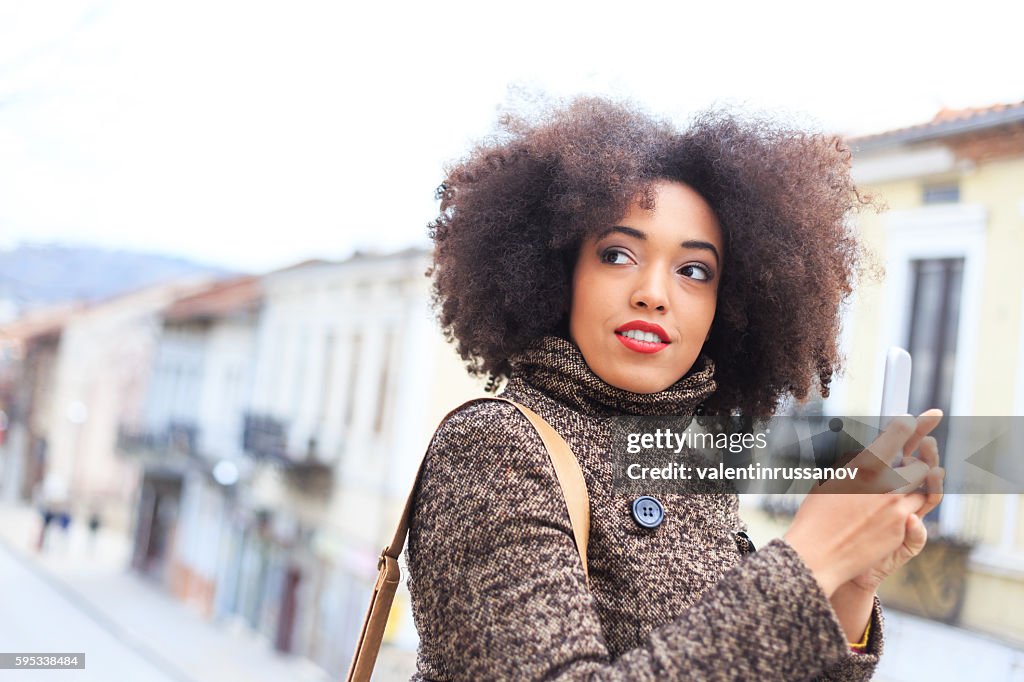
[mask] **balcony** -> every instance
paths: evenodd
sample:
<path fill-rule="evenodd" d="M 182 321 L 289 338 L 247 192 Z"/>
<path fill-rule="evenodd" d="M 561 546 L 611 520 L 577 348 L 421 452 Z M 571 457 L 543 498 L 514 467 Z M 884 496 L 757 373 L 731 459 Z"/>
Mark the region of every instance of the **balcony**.
<path fill-rule="evenodd" d="M 320 460 L 318 456 L 317 442 L 315 438 L 309 438 L 304 457 L 291 459 L 284 471 L 286 481 L 293 487 L 307 494 L 321 497 L 329 495 L 333 485 L 334 470 L 332 466 Z"/>
<path fill-rule="evenodd" d="M 244 415 L 242 440 L 243 450 L 252 457 L 274 465 L 281 470 L 284 480 L 291 486 L 308 494 L 319 495 L 329 494 L 333 481 L 333 468 L 319 459 L 317 442 L 315 438 L 310 438 L 302 452 L 289 452 L 287 446 L 288 439 L 286 426 L 283 420 L 265 415 L 248 413 Z"/>
<path fill-rule="evenodd" d="M 148 429 L 125 424 L 119 426 L 117 438 L 117 448 L 122 452 L 133 455 L 152 455 L 162 456 L 173 455 L 191 457 L 198 457 L 199 428 L 194 422 L 178 420 L 167 421 L 164 428 Z"/>
<path fill-rule="evenodd" d="M 288 459 L 286 447 L 287 442 L 286 427 L 283 421 L 270 416 L 251 413 L 246 413 L 243 417 L 242 447 L 244 451 L 255 459 L 274 461 L 281 463 L 287 463 Z"/>
<path fill-rule="evenodd" d="M 200 455 L 198 448 L 199 428 L 195 423 L 182 421 L 169 421 L 166 430 L 168 450 L 195 458 Z"/>

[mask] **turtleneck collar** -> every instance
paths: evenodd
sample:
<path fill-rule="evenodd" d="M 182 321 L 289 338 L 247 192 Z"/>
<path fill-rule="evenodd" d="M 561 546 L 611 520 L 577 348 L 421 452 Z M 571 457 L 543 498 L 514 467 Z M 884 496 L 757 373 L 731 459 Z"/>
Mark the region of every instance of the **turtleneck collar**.
<path fill-rule="evenodd" d="M 578 347 L 571 341 L 549 334 L 539 339 L 509 359 L 513 369 L 507 389 L 514 393 L 517 384 L 523 382 L 562 403 L 585 414 L 593 416 L 611 416 L 619 414 L 691 416 L 699 405 L 718 388 L 713 375 L 715 370 L 713 359 L 702 353 L 689 372 L 677 382 L 660 392 L 648 394 L 635 393 L 612 386 L 601 379 L 590 369 Z"/>

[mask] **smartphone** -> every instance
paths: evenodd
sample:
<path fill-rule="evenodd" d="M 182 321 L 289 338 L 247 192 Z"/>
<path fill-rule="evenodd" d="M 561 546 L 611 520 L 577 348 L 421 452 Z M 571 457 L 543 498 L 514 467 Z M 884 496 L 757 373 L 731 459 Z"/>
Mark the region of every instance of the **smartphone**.
<path fill-rule="evenodd" d="M 912 360 L 909 352 L 902 348 L 894 346 L 888 350 L 886 360 L 880 414 L 879 430 L 883 430 L 895 416 L 909 414 L 909 402 Z"/>

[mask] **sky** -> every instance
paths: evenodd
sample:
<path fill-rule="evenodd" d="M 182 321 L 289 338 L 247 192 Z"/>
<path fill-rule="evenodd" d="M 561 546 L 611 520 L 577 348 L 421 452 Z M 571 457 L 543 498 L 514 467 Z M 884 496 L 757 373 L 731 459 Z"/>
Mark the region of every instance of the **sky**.
<path fill-rule="evenodd" d="M 433 191 L 444 177 L 444 165 L 465 155 L 475 141 L 491 132 L 501 110 L 529 107 L 531 102 L 590 93 L 629 99 L 682 124 L 708 106 L 729 106 L 781 116 L 810 129 L 849 134 L 876 132 L 927 121 L 940 109 L 1024 101 L 1019 34 L 1024 3 L 986 0 L 960 4 L 910 1 L 732 3 L 555 1 L 402 3 L 96 0 L 0 1 L 0 249 L 24 242 L 81 244 L 161 252 L 257 274 L 309 258 L 343 258 L 356 249 L 384 251 L 427 242 L 426 226 L 438 210 Z"/>

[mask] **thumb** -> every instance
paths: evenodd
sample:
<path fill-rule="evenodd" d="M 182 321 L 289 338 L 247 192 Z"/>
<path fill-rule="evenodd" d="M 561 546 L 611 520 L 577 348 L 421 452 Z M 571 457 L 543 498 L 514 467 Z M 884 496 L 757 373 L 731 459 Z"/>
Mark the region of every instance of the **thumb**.
<path fill-rule="evenodd" d="M 927 529 L 920 517 L 916 514 L 909 514 L 906 521 L 904 545 L 913 555 L 917 555 L 924 547 L 927 541 Z"/>

